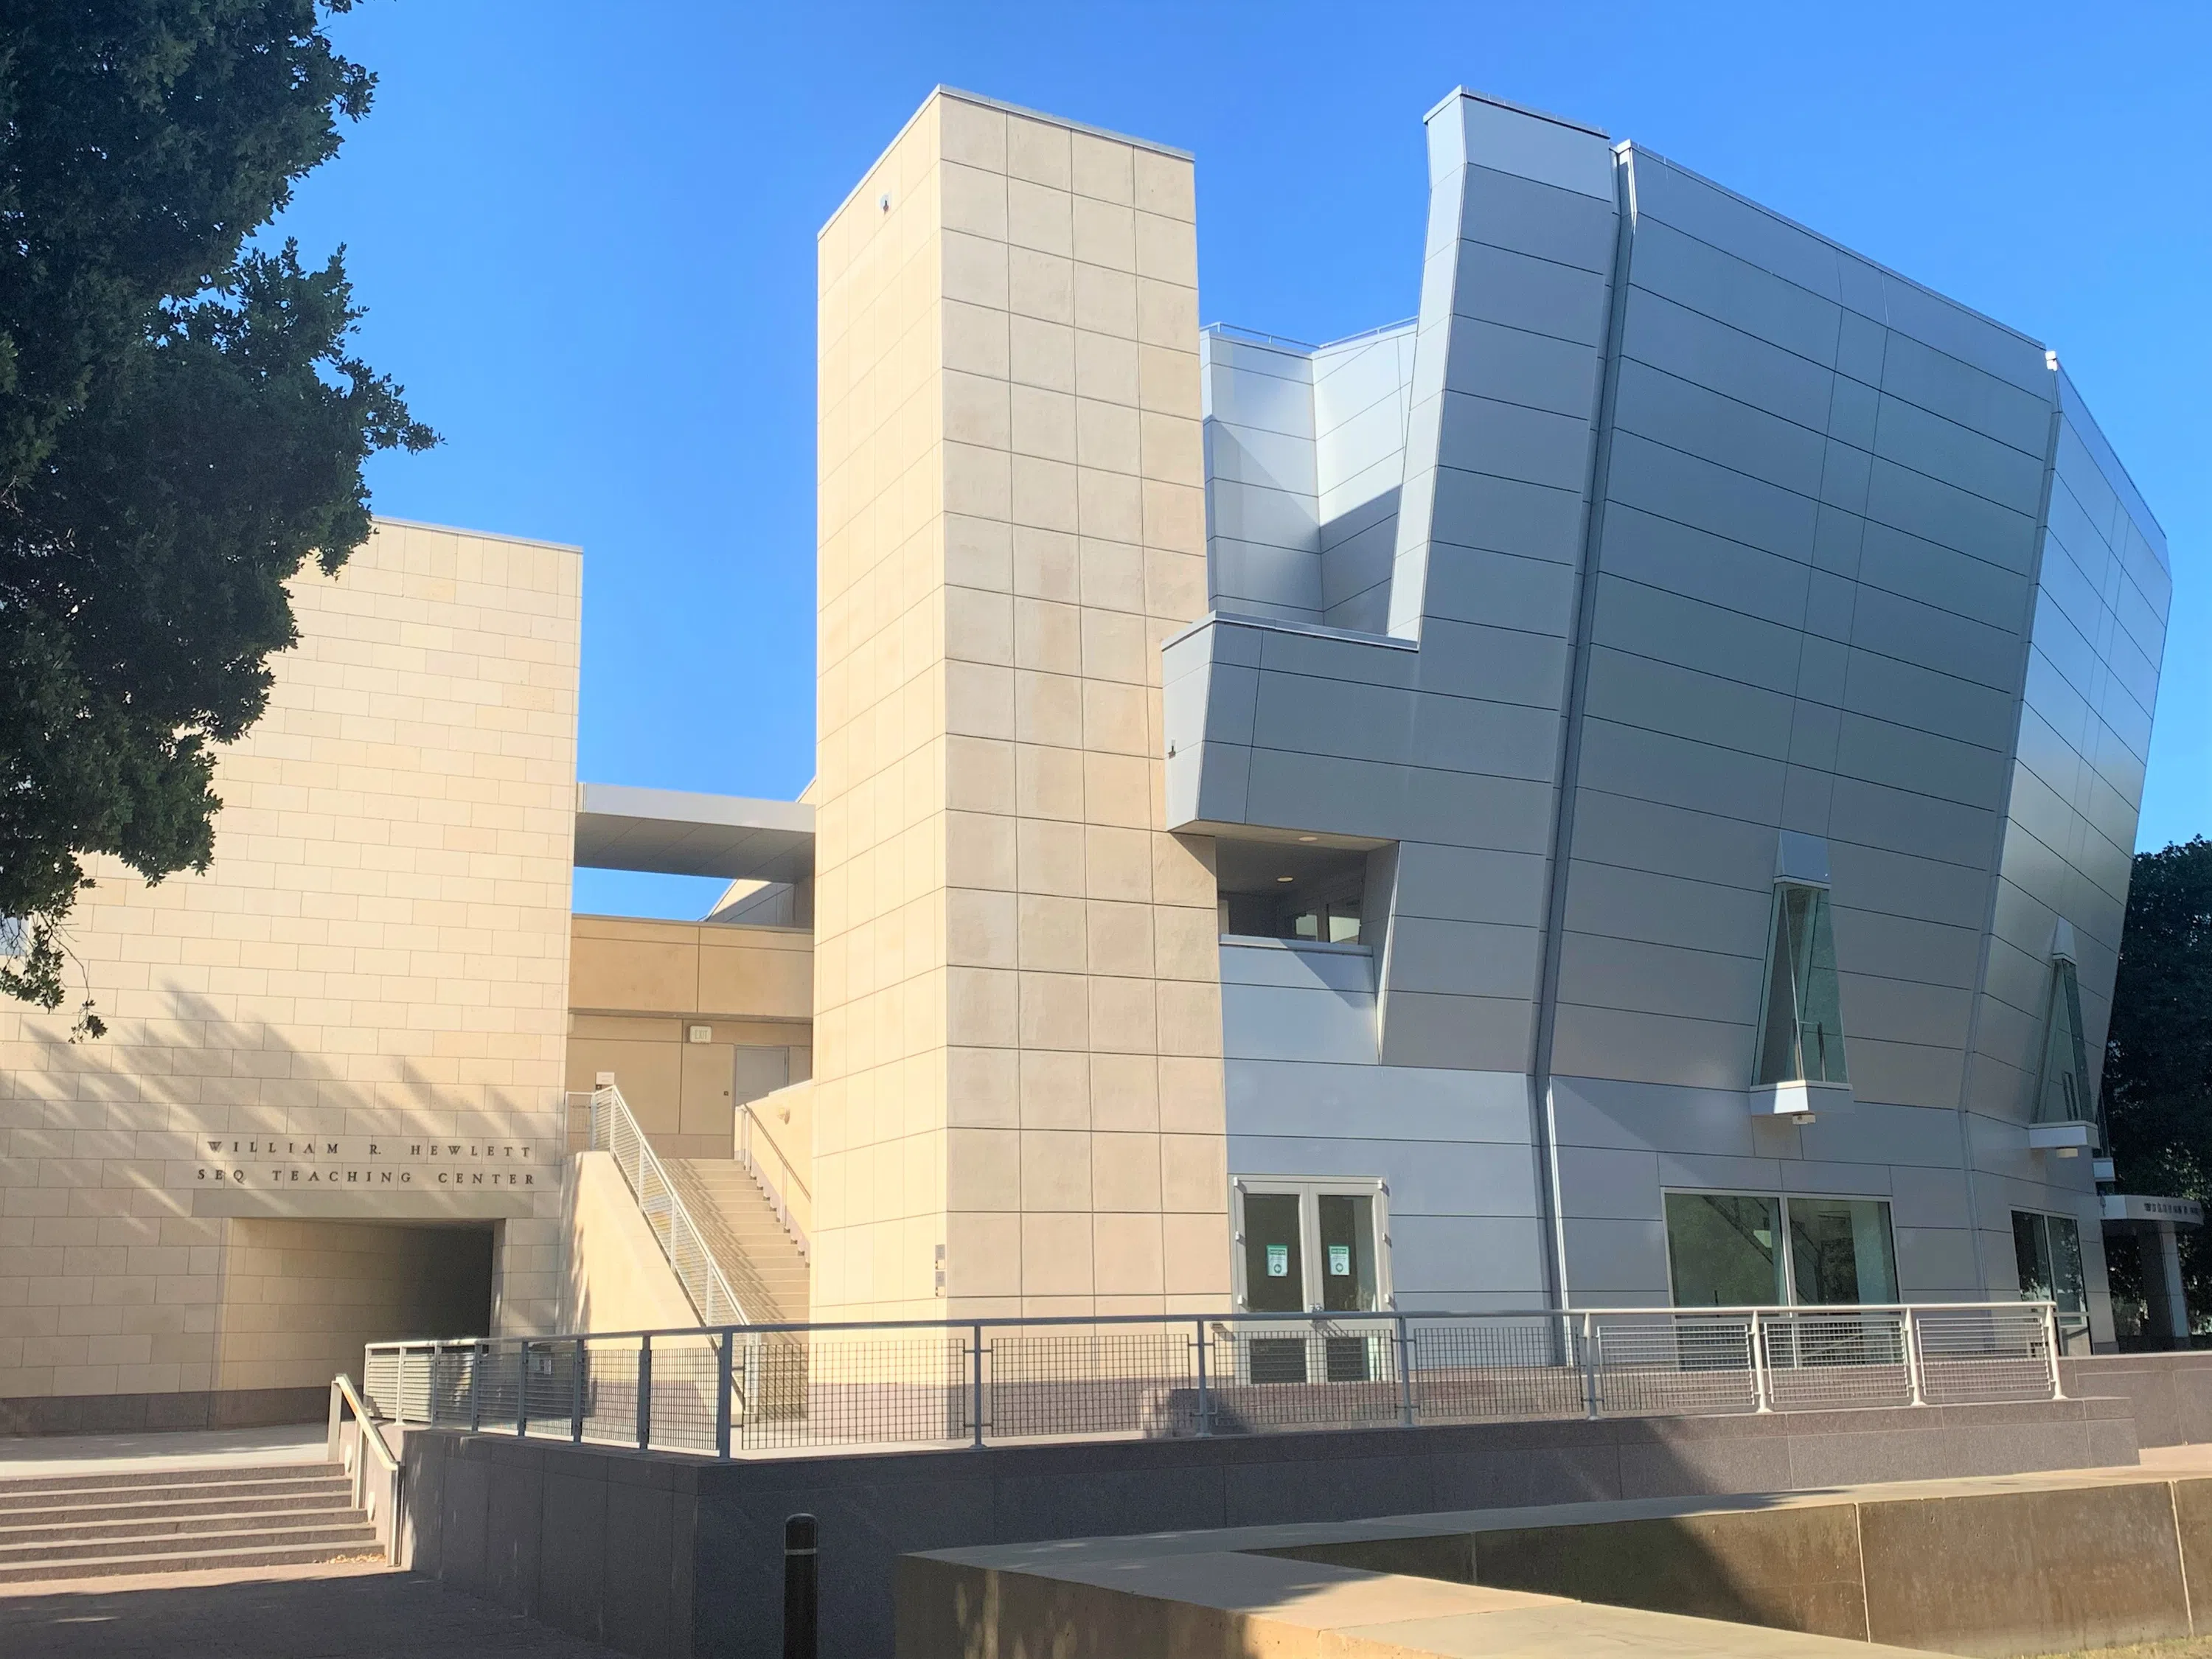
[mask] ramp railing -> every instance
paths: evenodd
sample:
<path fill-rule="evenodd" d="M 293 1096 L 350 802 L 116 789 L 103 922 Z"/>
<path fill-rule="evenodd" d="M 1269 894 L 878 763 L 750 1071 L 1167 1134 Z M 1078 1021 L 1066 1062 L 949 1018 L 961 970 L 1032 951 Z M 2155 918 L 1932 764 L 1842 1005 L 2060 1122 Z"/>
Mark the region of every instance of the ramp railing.
<path fill-rule="evenodd" d="M 2062 1399 L 2058 1315 L 2048 1301 L 1911 1305 L 1540 1310 L 1476 1315 L 1407 1312 L 1070 1317 L 799 1324 L 371 1345 L 364 1372 L 373 1409 L 398 1421 L 726 1456 L 840 1448 L 902 1449 L 1060 1440 L 1162 1437 L 1499 1421 L 1917 1407 Z"/>

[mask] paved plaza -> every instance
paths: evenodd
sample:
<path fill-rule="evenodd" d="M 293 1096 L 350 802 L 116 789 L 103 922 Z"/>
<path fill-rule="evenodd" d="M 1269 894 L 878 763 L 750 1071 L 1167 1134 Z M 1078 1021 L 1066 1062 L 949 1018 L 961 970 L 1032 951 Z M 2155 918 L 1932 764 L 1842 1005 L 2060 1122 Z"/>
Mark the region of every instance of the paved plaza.
<path fill-rule="evenodd" d="M 327 1565 L 283 1574 L 186 1574 L 153 1578 L 100 1580 L 64 1590 L 0 1593 L 0 1650 L 13 1659 L 385 1659 L 399 1653 L 415 1659 L 611 1659 L 611 1651 L 380 1565 Z"/>

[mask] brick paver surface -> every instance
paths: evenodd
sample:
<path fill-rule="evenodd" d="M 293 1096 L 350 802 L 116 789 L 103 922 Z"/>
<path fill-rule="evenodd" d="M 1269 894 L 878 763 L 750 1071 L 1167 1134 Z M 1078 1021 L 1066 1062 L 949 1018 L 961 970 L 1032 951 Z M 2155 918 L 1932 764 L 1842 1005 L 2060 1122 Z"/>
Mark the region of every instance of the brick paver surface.
<path fill-rule="evenodd" d="M 611 1650 L 572 1638 L 412 1574 L 334 1566 L 258 1577 L 191 1573 L 163 1578 L 113 1579 L 44 1591 L 34 1586 L 0 1596 L 0 1654 L 9 1659 L 616 1659 Z"/>

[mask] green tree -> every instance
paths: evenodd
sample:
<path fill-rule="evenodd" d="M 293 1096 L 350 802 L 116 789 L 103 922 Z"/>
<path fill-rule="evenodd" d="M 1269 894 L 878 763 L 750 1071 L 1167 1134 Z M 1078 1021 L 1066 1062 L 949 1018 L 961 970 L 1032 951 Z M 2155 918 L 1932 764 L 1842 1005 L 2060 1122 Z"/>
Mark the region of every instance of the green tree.
<path fill-rule="evenodd" d="M 264 712 L 271 680 L 266 659 L 297 640 L 285 584 L 310 559 L 333 574 L 371 528 L 362 464 L 374 451 L 437 441 L 349 346 L 357 317 L 339 249 L 318 270 L 302 264 L 295 245 L 250 249 L 246 240 L 288 204 L 294 183 L 337 149 L 338 123 L 368 112 L 374 77 L 333 51 L 323 23 L 351 0 L 9 0 L 0 16 L 0 991 L 52 1010 L 64 1001 L 68 919 L 93 854 L 112 854 L 149 882 L 208 864 L 214 839 L 213 746 L 236 740 Z M 78 1031 L 102 1030 L 88 999 Z"/>
<path fill-rule="evenodd" d="M 2172 1194 L 2212 1201 L 2212 841 L 2201 837 L 2135 856 L 2104 1070 L 2105 1107 L 2118 1185 L 2124 1191 Z M 2183 1261 L 2192 1308 L 2212 1308 L 2212 1253 L 2201 1232 L 2182 1234 Z"/>

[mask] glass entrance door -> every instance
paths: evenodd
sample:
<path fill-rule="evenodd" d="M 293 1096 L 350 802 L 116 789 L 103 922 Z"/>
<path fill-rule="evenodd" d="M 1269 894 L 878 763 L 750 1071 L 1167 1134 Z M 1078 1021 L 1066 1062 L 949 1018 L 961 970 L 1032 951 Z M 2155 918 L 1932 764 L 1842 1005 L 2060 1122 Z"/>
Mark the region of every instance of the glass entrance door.
<path fill-rule="evenodd" d="M 1376 1312 L 1387 1304 L 1381 1209 L 1380 1182 L 1255 1181 L 1238 1183 L 1238 1253 L 1241 1304 L 1247 1312 L 1291 1315 Z M 1376 1374 L 1371 1336 L 1330 1335 L 1310 1326 L 1296 1334 L 1252 1329 L 1243 1342 L 1247 1380 L 1253 1382 L 1364 1381 Z"/>

